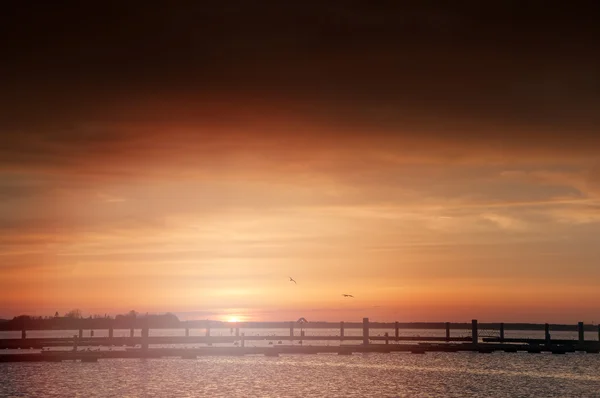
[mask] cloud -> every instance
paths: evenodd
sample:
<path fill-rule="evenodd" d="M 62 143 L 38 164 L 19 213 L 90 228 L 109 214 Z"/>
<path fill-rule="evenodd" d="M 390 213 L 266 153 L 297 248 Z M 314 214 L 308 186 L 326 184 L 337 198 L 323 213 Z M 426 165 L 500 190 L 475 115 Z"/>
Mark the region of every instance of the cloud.
<path fill-rule="evenodd" d="M 527 224 L 522 221 L 515 218 L 509 217 L 504 215 L 493 213 L 485 213 L 480 215 L 481 218 L 492 223 L 502 229 L 516 231 L 522 231 L 528 229 Z"/>
<path fill-rule="evenodd" d="M 48 302 L 61 292 L 44 283 L 44 278 L 78 277 L 90 295 L 94 274 L 123 288 L 117 299 L 125 299 L 132 288 L 138 298 L 166 272 L 180 271 L 182 275 L 168 279 L 170 288 L 181 284 L 185 289 L 162 290 L 156 302 L 172 294 L 182 303 L 197 302 L 197 277 L 184 278 L 195 267 L 213 284 L 242 289 L 238 274 L 255 282 L 267 274 L 300 269 L 311 275 L 344 275 L 344 282 L 360 279 L 372 288 L 410 276 L 415 281 L 475 273 L 490 280 L 503 272 L 522 276 L 527 270 L 538 278 L 547 259 L 539 254 L 554 250 L 561 261 L 567 254 L 580 268 L 579 277 L 592 271 L 596 247 L 588 236 L 596 236 L 600 195 L 598 65 L 595 16 L 552 7 L 531 11 L 498 5 L 473 8 L 399 4 L 382 7 L 288 2 L 268 5 L 200 5 L 168 13 L 149 7 L 114 18 L 104 7 L 87 13 L 87 5 L 52 11 L 10 6 L 2 33 L 7 43 L 0 100 L 4 116 L 0 122 L 0 267 L 20 277 L 3 284 L 17 295 L 34 285 L 43 292 L 38 301 Z M 553 278 L 569 276 L 571 268 L 553 260 Z M 215 266 L 227 271 L 212 278 L 203 268 Z M 123 274 L 139 276 L 143 284 L 134 287 Z M 476 267 L 482 261 L 496 265 L 493 271 Z M 572 253 L 567 245 L 576 241 L 581 252 Z M 67 290 L 75 297 L 80 286 L 69 285 Z"/>

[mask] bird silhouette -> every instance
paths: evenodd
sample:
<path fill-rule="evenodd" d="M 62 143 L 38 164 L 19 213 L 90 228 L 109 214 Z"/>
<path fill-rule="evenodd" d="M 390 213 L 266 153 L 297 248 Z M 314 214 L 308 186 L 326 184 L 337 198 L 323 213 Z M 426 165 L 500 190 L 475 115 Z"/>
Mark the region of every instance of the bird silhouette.
<path fill-rule="evenodd" d="M 343 298 L 344 297 L 354 298 L 354 296 L 350 294 L 342 294 Z"/>
<path fill-rule="evenodd" d="M 298 283 L 291 277 L 289 277 L 289 281 L 292 282 L 294 282 L 296 284 Z"/>

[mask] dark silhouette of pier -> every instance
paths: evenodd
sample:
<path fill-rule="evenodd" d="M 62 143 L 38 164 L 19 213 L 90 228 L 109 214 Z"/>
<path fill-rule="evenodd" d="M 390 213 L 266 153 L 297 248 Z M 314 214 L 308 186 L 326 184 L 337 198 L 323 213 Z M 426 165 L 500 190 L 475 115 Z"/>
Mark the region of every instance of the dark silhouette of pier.
<path fill-rule="evenodd" d="M 505 338 L 506 323 L 480 325 L 476 319 L 469 324 L 438 323 L 419 324 L 421 329 L 439 330 L 441 324 L 446 333 L 436 336 L 400 336 L 401 323 L 372 323 L 365 317 L 362 323 L 350 322 L 324 323 L 314 326 L 309 322 L 300 323 L 295 322 L 258 324 L 254 323 L 239 323 L 234 325 L 235 336 L 211 335 L 210 322 L 204 320 L 205 336 L 189 336 L 190 326 L 198 326 L 196 322 L 185 322 L 185 336 L 150 336 L 150 323 L 142 320 L 141 336 L 135 336 L 132 328 L 128 337 L 115 337 L 112 327 L 106 337 L 83 337 L 83 328 L 73 337 L 50 338 L 27 338 L 26 329 L 22 330 L 21 338 L 0 339 L 0 349 L 42 349 L 41 353 L 0 354 L 0 361 L 56 361 L 69 360 L 92 361 L 109 358 L 149 358 L 175 356 L 185 358 L 194 358 L 204 355 L 239 355 L 260 354 L 270 356 L 299 353 L 335 353 L 348 356 L 353 353 L 376 352 L 380 353 L 407 352 L 418 354 L 437 351 L 446 352 L 471 351 L 482 353 L 490 353 L 495 351 L 539 353 L 545 351 L 557 354 L 579 351 L 594 353 L 600 352 L 600 341 L 584 340 L 585 325 L 581 321 L 570 330 L 578 331 L 578 338 L 570 340 L 551 339 L 551 324 L 542 325 L 544 332 L 544 339 Z M 289 327 L 289 335 L 247 335 L 239 329 L 283 329 L 282 325 Z M 326 327 L 334 330 L 334 326 L 340 330 L 337 335 L 306 335 L 304 329 L 316 329 Z M 451 337 L 451 330 L 460 328 L 464 332 L 466 324 L 470 326 L 470 335 Z M 158 348 L 153 346 L 201 344 L 205 347 L 187 348 Z M 371 334 L 371 329 L 394 329 L 394 336 L 387 333 L 376 335 Z M 269 341 L 269 347 L 248 347 L 247 342 Z M 338 341 L 340 345 L 310 345 L 311 341 Z M 54 351 L 43 350 L 52 347 L 73 347 L 73 351 Z M 362 335 L 348 335 L 344 332 L 349 329 L 362 329 Z M 482 331 L 489 331 L 491 327 L 496 327 L 492 337 L 481 337 Z M 213 346 L 213 344 L 233 344 L 233 346 Z M 295 333 L 295 327 L 301 328 L 300 336 Z M 299 340 L 300 345 L 288 344 Z M 98 347 L 110 347 L 109 351 Z M 347 342 L 354 342 L 359 344 L 343 344 Z M 597 333 L 600 340 L 600 325 Z"/>

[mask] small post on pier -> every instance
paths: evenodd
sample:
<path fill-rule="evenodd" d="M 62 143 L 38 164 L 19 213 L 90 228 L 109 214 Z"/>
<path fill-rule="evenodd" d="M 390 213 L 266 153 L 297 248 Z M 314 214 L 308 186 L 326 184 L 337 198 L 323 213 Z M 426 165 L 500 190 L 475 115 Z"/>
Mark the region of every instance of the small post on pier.
<path fill-rule="evenodd" d="M 389 334 L 387 331 L 385 334 L 385 344 L 388 345 L 389 343 Z"/>
<path fill-rule="evenodd" d="M 245 333 L 242 332 L 241 335 L 241 346 L 242 348 L 245 347 Z"/>
<path fill-rule="evenodd" d="M 472 322 L 472 343 L 474 344 L 478 344 L 478 321 L 475 319 L 473 319 Z"/>
<path fill-rule="evenodd" d="M 235 332 L 235 336 L 238 337 L 239 337 L 240 333 L 240 331 L 239 327 L 236 327 Z"/>
<path fill-rule="evenodd" d="M 109 325 L 108 333 L 109 335 L 109 340 L 112 340 L 114 336 L 114 330 L 112 322 L 108 321 L 110 322 Z"/>
<path fill-rule="evenodd" d="M 500 323 L 500 342 L 504 342 L 505 336 L 505 334 L 504 323 Z"/>
<path fill-rule="evenodd" d="M 446 322 L 445 324 L 446 334 L 446 342 L 449 342 L 450 340 L 450 322 Z"/>
<path fill-rule="evenodd" d="M 550 327 L 548 323 L 545 323 L 545 343 L 548 347 L 551 343 L 550 328 Z"/>
<path fill-rule="evenodd" d="M 399 323 L 397 320 L 395 323 L 395 340 L 398 341 L 399 339 Z"/>
<path fill-rule="evenodd" d="M 584 343 L 584 323 L 582 322 L 578 322 L 578 337 L 579 343 Z"/>
<path fill-rule="evenodd" d="M 143 324 L 141 332 L 141 338 L 142 336 L 141 343 L 141 349 L 147 351 L 149 346 L 148 342 L 149 332 L 149 327 L 147 318 L 145 318 Z"/>
<path fill-rule="evenodd" d="M 185 329 L 185 337 L 189 337 L 189 329 L 187 326 Z"/>
<path fill-rule="evenodd" d="M 294 336 L 294 323 L 292 322 L 289 323 L 289 328 L 290 336 Z"/>
<path fill-rule="evenodd" d="M 80 340 L 81 339 L 83 338 L 83 329 L 81 328 L 80 327 L 79 332 L 78 336 Z"/>
<path fill-rule="evenodd" d="M 363 345 L 368 345 L 369 343 L 369 318 L 363 318 Z"/>
<path fill-rule="evenodd" d="M 344 323 L 342 320 L 340 323 L 340 335 L 343 339 L 344 335 Z"/>
<path fill-rule="evenodd" d="M 207 322 L 206 327 L 206 337 L 210 337 L 210 324 L 211 323 Z"/>
<path fill-rule="evenodd" d="M 130 337 L 133 338 L 134 336 L 134 330 L 133 326 L 130 330 Z"/>
<path fill-rule="evenodd" d="M 600 343 L 600 324 L 598 324 L 598 340 Z"/>

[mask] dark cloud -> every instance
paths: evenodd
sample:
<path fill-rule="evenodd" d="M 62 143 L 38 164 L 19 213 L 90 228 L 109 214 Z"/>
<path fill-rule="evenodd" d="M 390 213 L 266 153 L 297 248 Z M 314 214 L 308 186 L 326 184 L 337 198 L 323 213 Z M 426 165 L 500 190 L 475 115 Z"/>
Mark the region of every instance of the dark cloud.
<path fill-rule="evenodd" d="M 386 2 L 374 4 L 350 1 L 320 3 L 263 1 L 259 2 L 228 1 L 224 2 L 178 2 L 177 7 L 156 3 L 120 2 L 59 4 L 43 2 L 12 2 L 4 5 L 0 29 L 3 52 L 0 132 L 7 137 L 1 153 L 4 167 L 32 168 L 93 169 L 95 173 L 115 173 L 104 168 L 113 164 L 169 152 L 174 142 L 186 143 L 199 155 L 237 153 L 233 148 L 266 152 L 264 144 L 279 136 L 280 150 L 289 156 L 290 149 L 330 148 L 367 139 L 399 152 L 416 141 L 417 150 L 438 152 L 440 147 L 460 152 L 462 146 L 499 152 L 519 148 L 588 154 L 600 141 L 596 129 L 600 122 L 600 57 L 595 50 L 600 31 L 594 19 L 599 7 L 594 1 L 567 4 L 492 2 L 427 3 Z M 323 131 L 310 131 L 313 125 L 321 126 L 331 140 L 324 144 Z M 172 135 L 172 129 L 190 128 L 194 133 Z M 297 135 L 308 135 L 304 142 Z"/>

